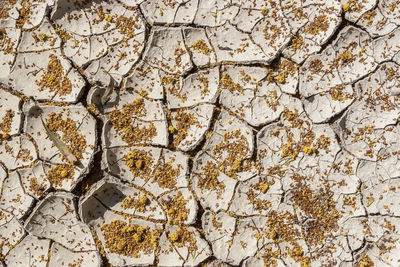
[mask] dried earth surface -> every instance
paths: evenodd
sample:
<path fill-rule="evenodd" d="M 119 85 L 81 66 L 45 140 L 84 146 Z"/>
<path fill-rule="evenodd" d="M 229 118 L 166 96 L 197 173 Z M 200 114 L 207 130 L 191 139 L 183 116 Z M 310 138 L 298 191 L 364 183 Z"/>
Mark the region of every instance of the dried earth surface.
<path fill-rule="evenodd" d="M 72 267 L 129 266 L 296 266 L 303 267 L 338 266 L 343 267 L 400 266 L 400 0 L 2 0 L 0 7 L 0 266 Z"/>

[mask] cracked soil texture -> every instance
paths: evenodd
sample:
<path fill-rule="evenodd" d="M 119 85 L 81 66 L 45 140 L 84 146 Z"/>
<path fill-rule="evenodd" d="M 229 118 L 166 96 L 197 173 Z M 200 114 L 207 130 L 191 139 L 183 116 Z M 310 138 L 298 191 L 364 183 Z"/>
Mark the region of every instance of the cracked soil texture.
<path fill-rule="evenodd" d="M 30 267 L 171 266 L 256 266 L 343 267 L 400 266 L 400 0 L 1 0 L 0 9 L 0 266 Z"/>

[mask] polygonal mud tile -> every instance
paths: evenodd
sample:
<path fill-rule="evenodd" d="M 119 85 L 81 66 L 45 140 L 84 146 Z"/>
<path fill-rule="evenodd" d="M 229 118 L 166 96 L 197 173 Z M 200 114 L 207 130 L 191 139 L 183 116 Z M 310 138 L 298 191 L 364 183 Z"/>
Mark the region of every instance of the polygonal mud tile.
<path fill-rule="evenodd" d="M 190 190 L 186 188 L 181 188 L 174 191 L 169 192 L 159 197 L 159 201 L 162 205 L 163 209 L 167 211 L 167 216 L 170 222 L 178 225 L 183 223 L 187 224 L 191 224 L 195 223 L 197 213 L 197 209 L 198 209 L 196 200 Z"/>
<path fill-rule="evenodd" d="M 194 160 L 194 166 L 191 174 L 191 178 L 193 189 L 197 196 L 203 208 L 209 208 L 214 211 L 225 210 L 229 207 L 229 204 L 233 196 L 237 181 L 223 173 L 219 168 L 218 162 L 212 159 L 206 152 L 198 154 Z"/>
<path fill-rule="evenodd" d="M 212 253 L 206 241 L 202 239 L 198 231 L 194 227 L 189 227 L 167 226 L 165 231 L 160 238 L 160 250 L 158 258 L 159 259 L 158 266 L 195 266 L 197 265 L 212 255 Z"/>
<path fill-rule="evenodd" d="M 36 160 L 38 156 L 36 152 L 35 146 L 30 137 L 26 135 L 21 135 L 15 136 L 7 140 L 3 140 L 0 144 L 0 162 L 3 163 L 6 168 L 11 171 L 15 169 L 28 166 L 32 164 Z"/>
<path fill-rule="evenodd" d="M 95 132 L 96 126 L 96 121 L 82 105 L 74 106 L 68 106 L 64 107 L 39 105 L 41 106 L 28 106 L 25 108 L 27 117 L 24 127 L 24 131 L 30 134 L 38 145 L 39 158 L 48 162 L 45 166 L 47 177 L 53 186 L 67 190 L 71 190 L 82 177 L 89 171 L 89 167 L 93 159 L 95 147 L 97 143 L 97 137 Z M 59 137 L 70 150 L 77 160 L 77 164 L 74 164 L 64 156 L 49 137 L 42 123 L 42 120 L 51 131 Z"/>
<path fill-rule="evenodd" d="M 272 70 L 269 75 L 271 80 L 275 82 L 282 92 L 289 94 L 296 94 L 298 89 L 297 88 L 299 81 L 299 71 L 298 71 L 300 66 L 293 62 L 282 57 L 279 62 L 277 68 Z"/>
<path fill-rule="evenodd" d="M 215 103 L 218 96 L 219 76 L 219 68 L 215 67 L 215 68 L 197 72 L 193 74 L 188 75 L 185 79 L 181 80 L 178 76 L 174 76 L 166 75 L 161 78 L 164 87 L 166 91 L 168 106 L 170 108 L 175 108 L 190 107 L 200 103 Z"/>
<path fill-rule="evenodd" d="M 327 179 L 329 183 L 331 188 L 335 191 L 340 192 L 344 194 L 351 194 L 356 193 L 359 187 L 361 181 L 357 173 L 358 167 L 360 163 L 358 159 L 349 153 L 342 149 L 336 156 L 334 161 L 331 166 Z"/>
<path fill-rule="evenodd" d="M 257 251 L 258 247 L 258 241 L 255 234 L 259 232 L 258 231 L 252 219 L 253 218 L 247 218 L 239 221 L 236 225 L 236 229 L 235 234 L 228 248 L 229 250 L 226 261 L 233 265 L 239 265 L 242 260 L 248 257 L 254 256 Z"/>
<path fill-rule="evenodd" d="M 351 218 L 345 222 L 341 225 L 341 231 L 347 238 L 350 249 L 354 251 L 359 250 L 365 245 L 365 235 L 367 234 L 371 234 L 370 230 L 368 231 L 368 217 L 359 217 L 361 218 L 353 217 L 355 218 Z M 364 233 L 365 229 L 367 232 Z M 372 215 L 371 218 L 373 218 Z"/>
<path fill-rule="evenodd" d="M 227 22 L 223 25 L 218 27 L 212 28 L 207 28 L 206 33 L 209 38 L 211 43 L 214 48 L 218 62 L 252 63 L 269 63 L 273 58 L 265 54 L 258 44 L 253 41 L 250 35 L 237 30 L 231 23 Z M 227 36 L 231 37 L 228 39 L 225 37 Z"/>
<path fill-rule="evenodd" d="M 278 243 L 277 245 L 280 251 L 281 257 L 286 266 L 307 266 L 310 261 L 310 254 L 309 249 L 306 243 L 303 239 L 294 239 L 289 242 L 285 241 Z M 274 246 L 269 245 L 262 250 L 271 250 L 271 247 L 274 248 Z M 275 251 L 271 251 L 273 257 L 276 252 Z"/>
<path fill-rule="evenodd" d="M 36 52 L 58 48 L 60 48 L 61 44 L 61 40 L 48 19 L 49 18 L 45 18 L 39 26 L 39 27 L 31 31 L 27 31 L 23 32 L 21 36 L 21 40 L 18 46 L 18 53 L 29 52 Z"/>
<path fill-rule="evenodd" d="M 392 266 L 397 264 L 399 260 L 398 242 L 399 238 L 399 219 L 395 217 L 383 216 L 369 216 L 364 218 L 363 217 L 359 218 L 356 217 L 346 222 L 343 230 L 348 238 L 350 247 L 354 250 L 358 250 L 354 260 L 358 267 L 359 266 L 373 264 L 377 266 Z"/>
<path fill-rule="evenodd" d="M 20 28 L 25 30 L 29 30 L 37 26 L 41 23 L 44 18 L 49 7 L 54 4 L 54 0 L 47 0 L 43 1 L 39 0 L 32 0 L 30 1 L 16 1 L 8 2 L 3 4 L 2 9 L 4 9 L 1 19 L 7 20 L 11 20 L 13 23 L 13 27 Z"/>
<path fill-rule="evenodd" d="M 266 55 L 267 63 L 271 62 L 277 55 L 289 42 L 292 36 L 291 28 L 287 20 L 282 11 L 279 7 L 274 7 L 274 5 L 278 5 L 277 3 L 269 2 L 271 5 L 266 13 L 267 13 L 263 19 L 258 22 L 252 30 L 252 39 L 255 43 L 261 47 L 265 55 Z"/>
<path fill-rule="evenodd" d="M 328 41 L 335 32 L 341 21 L 340 14 L 342 10 L 338 1 L 312 1 L 308 2 L 300 1 L 290 1 L 286 0 L 281 3 L 283 11 L 293 32 L 297 32 L 296 36 L 294 37 L 290 46 L 282 52 L 283 54 L 297 63 L 304 61 L 307 57 L 320 50 L 322 45 Z"/>
<path fill-rule="evenodd" d="M 229 244 L 233 238 L 236 227 L 236 219 L 230 216 L 224 212 L 214 213 L 206 210 L 202 217 L 202 228 L 204 232 L 206 239 L 211 243 L 213 254 L 216 258 L 226 262 L 227 258 L 229 254 Z"/>
<path fill-rule="evenodd" d="M 68 28 L 68 31 L 77 34 L 85 36 L 91 34 L 89 21 L 87 17 L 83 15 L 84 13 L 84 3 L 57 0 L 54 7 L 51 15 L 51 19 L 58 27 Z"/>
<path fill-rule="evenodd" d="M 197 12 L 194 20 L 194 24 L 199 26 L 203 26 L 216 27 L 222 25 L 228 21 L 232 21 L 237 14 L 239 10 L 238 5 L 233 5 L 232 1 L 224 0 L 198 0 Z"/>
<path fill-rule="evenodd" d="M 307 255 L 308 247 L 304 243 L 302 229 L 298 222 L 295 211 L 295 207 L 282 203 L 274 210 L 273 210 L 264 217 L 253 217 L 252 221 L 257 231 L 254 235 L 258 242 L 258 247 L 268 254 L 275 251 L 276 253 L 276 248 L 273 244 L 279 246 L 280 254 L 277 255 L 274 252 L 271 256 L 277 259 L 278 255 L 288 260 L 288 256 L 292 257 L 294 256 L 290 253 L 293 249 L 293 247 L 298 248 L 294 250 L 299 250 L 304 252 L 302 256 L 306 257 Z"/>
<path fill-rule="evenodd" d="M 115 176 L 119 176 L 122 180 L 126 181 L 146 190 L 157 197 L 161 194 L 170 190 L 182 187 L 188 187 L 188 182 L 186 176 L 188 173 L 188 157 L 182 153 L 154 147 L 115 147 L 107 150 L 105 154 L 109 172 Z"/>
<path fill-rule="evenodd" d="M 149 99 L 145 98 L 133 91 L 124 90 L 120 92 L 118 97 L 119 101 L 108 115 L 103 128 L 103 140 L 105 147 L 110 147 L 139 144 L 149 144 L 167 146 L 168 144 L 168 129 L 165 112 L 161 101 Z"/>
<path fill-rule="evenodd" d="M 381 37 L 374 39 L 373 45 L 374 49 L 374 57 L 377 62 L 380 63 L 387 60 L 393 59 L 393 57 L 396 62 L 400 62 L 399 57 L 398 57 L 400 49 L 398 45 L 400 37 L 400 29 L 397 29 L 392 32 L 391 33 Z"/>
<path fill-rule="evenodd" d="M 341 217 L 340 218 L 338 222 L 339 225 L 346 221 L 350 218 L 355 216 L 359 216 L 359 217 L 368 215 L 363 205 L 364 202 L 365 204 L 365 198 L 363 201 L 363 197 L 361 193 L 353 194 L 343 194 L 340 192 L 333 192 L 337 195 L 336 196 L 332 196 L 336 204 L 336 209 L 339 213 Z"/>
<path fill-rule="evenodd" d="M 309 166 L 309 168 L 300 169 L 289 168 L 282 170 L 275 170 L 281 175 L 280 180 L 282 187 L 282 189 L 286 192 L 285 197 L 288 199 L 292 200 L 299 195 L 301 190 L 304 189 L 310 194 L 316 193 L 317 194 L 321 188 L 327 189 L 326 183 L 327 179 L 322 170 L 317 167 L 313 166 Z"/>
<path fill-rule="evenodd" d="M 192 64 L 188 53 L 185 46 L 183 36 L 181 29 L 177 28 L 156 27 L 153 28 L 149 38 L 149 45 L 145 52 L 144 59 L 147 63 L 151 65 L 159 68 L 169 73 L 176 74 L 182 74 L 188 71 L 192 68 Z"/>
<path fill-rule="evenodd" d="M 355 22 L 359 21 L 360 18 L 369 11 L 375 9 L 373 8 L 377 6 L 377 0 L 367 0 L 359 2 L 357 1 L 341 0 L 342 7 L 344 12 L 345 18 L 350 21 Z"/>
<path fill-rule="evenodd" d="M 12 214 L 19 219 L 20 219 L 29 211 L 34 199 L 32 197 L 25 193 L 24 189 L 21 184 L 20 177 L 18 172 L 15 171 L 10 173 L 6 179 L 2 181 L 1 187 L 0 208 L 4 211 L 6 211 Z"/>
<path fill-rule="evenodd" d="M 174 23 L 181 24 L 189 24 L 193 23 L 194 18 L 198 9 L 198 0 L 187 0 L 189 1 L 184 1 L 180 4 L 178 8 L 174 19 Z"/>
<path fill-rule="evenodd" d="M 259 126 L 278 119 L 284 108 L 284 106 L 289 100 L 286 95 L 282 93 L 277 85 L 268 81 L 262 81 L 266 76 L 268 72 L 264 69 L 260 68 L 242 67 L 227 67 L 221 79 L 221 85 L 222 89 L 220 99 L 221 104 L 232 112 L 252 125 Z"/>
<path fill-rule="evenodd" d="M 400 201 L 397 191 L 400 190 L 400 184 L 398 179 L 383 180 L 378 177 L 377 176 L 375 181 L 368 181 L 362 185 L 361 190 L 363 197 L 363 202 L 368 213 L 369 214 L 377 214 L 394 216 L 398 216 L 400 212 L 398 208 Z"/>
<path fill-rule="evenodd" d="M 46 175 L 45 178 L 50 184 L 54 188 L 59 190 L 61 189 L 66 191 L 70 191 L 74 189 L 77 183 L 83 179 L 84 175 L 78 167 L 71 164 L 52 164 L 44 163 L 42 167 Z M 35 181 L 33 181 L 33 187 L 32 189 L 36 188 L 40 191 L 45 190 L 45 181 L 40 185 L 35 186 Z"/>
<path fill-rule="evenodd" d="M 125 81 L 124 87 L 128 89 L 133 89 L 149 98 L 154 99 L 163 99 L 164 95 L 163 89 L 163 85 L 159 74 L 160 70 L 151 66 L 144 61 L 138 64 L 130 75 L 126 79 L 126 83 Z"/>
<path fill-rule="evenodd" d="M 273 211 L 266 217 L 254 217 L 242 219 L 236 222 L 235 218 L 231 217 L 224 213 L 215 214 L 208 211 L 205 212 L 202 218 L 202 224 L 207 239 L 212 245 L 214 254 L 217 258 L 234 265 L 238 264 L 247 257 L 255 255 L 258 250 L 269 256 L 269 260 L 277 259 L 291 251 L 286 247 L 278 248 L 274 245 L 275 239 L 278 245 L 287 241 L 301 246 L 295 242 L 301 235 L 300 227 L 295 225 L 295 218 L 288 208 L 278 208 L 279 212 Z M 306 247 L 303 251 L 307 251 Z"/>
<path fill-rule="evenodd" d="M 380 8 L 375 8 L 375 9 L 365 12 L 357 22 L 357 24 L 366 29 L 366 30 L 372 37 L 376 37 L 383 36 L 388 34 L 397 28 L 397 25 L 387 18 L 386 18 L 382 12 Z"/>
<path fill-rule="evenodd" d="M 23 20 L 21 23 L 23 23 L 22 29 L 28 30 L 38 26 L 42 21 L 45 17 L 48 10 L 48 9 L 54 5 L 54 0 L 47 0 L 43 1 L 39 0 L 35 0 L 31 1 L 25 2 L 20 2 L 24 5 L 20 11 L 20 17 L 22 14 Z M 29 10 L 29 11 L 23 9 L 25 8 Z M 18 22 L 17 20 L 17 24 L 18 26 Z"/>
<path fill-rule="evenodd" d="M 337 66 L 339 76 L 343 84 L 344 83 L 351 83 L 371 72 L 376 66 L 373 56 L 374 55 L 372 43 L 372 40 L 368 34 L 358 28 L 348 27 L 342 30 L 339 36 L 332 45 L 332 49 L 335 51 L 336 57 L 334 58 L 332 63 Z M 326 50 L 326 54 L 331 51 Z"/>
<path fill-rule="evenodd" d="M 322 124 L 314 125 L 302 111 L 301 105 L 296 101 L 292 101 L 292 106 L 286 107 L 281 117 L 281 121 L 278 123 L 271 124 L 263 128 L 257 135 L 258 149 L 258 158 L 267 174 L 277 174 L 280 176 L 284 174 L 283 169 L 291 168 L 296 169 L 303 169 L 317 167 L 324 169 L 330 165 L 339 151 L 340 147 L 336 139 L 334 131 L 328 125 Z"/>
<path fill-rule="evenodd" d="M 189 151 L 194 149 L 204 138 L 211 124 L 212 116 L 214 112 L 214 105 L 208 104 L 201 104 L 191 108 L 185 108 L 172 111 L 170 116 L 172 129 L 170 126 L 169 129 L 170 133 L 173 134 L 173 146 L 180 150 L 185 151 Z"/>
<path fill-rule="evenodd" d="M 184 27 L 183 30 L 183 34 L 186 46 L 191 56 L 193 63 L 198 67 L 203 67 L 215 64 L 216 62 L 216 57 L 213 46 L 212 47 L 204 29 L 200 28 L 194 28 Z"/>
<path fill-rule="evenodd" d="M 221 85 L 223 89 L 227 89 L 231 91 L 236 91 L 240 92 L 245 89 L 249 89 L 256 90 L 257 87 L 260 86 L 262 80 L 268 75 L 268 71 L 266 68 L 258 67 L 244 67 L 230 66 L 228 65 L 222 69 L 223 73 L 221 79 Z"/>
<path fill-rule="evenodd" d="M 21 102 L 22 102 L 20 98 L 4 90 L 0 89 L 0 114 L 5 114 L 0 116 L 0 129 L 1 139 L 7 139 L 8 135 L 13 135 L 19 133 L 23 122 L 22 117 L 22 113 L 20 109 Z"/>
<path fill-rule="evenodd" d="M 124 266 L 128 265 L 141 266 L 145 266 L 153 264 L 155 259 L 155 251 L 158 246 L 160 236 L 163 230 L 163 225 L 130 217 L 128 214 L 120 215 L 109 210 L 104 206 L 98 202 L 95 198 L 89 196 L 80 201 L 80 214 L 83 221 L 91 227 L 105 251 L 108 261 L 114 266 Z"/>
<path fill-rule="evenodd" d="M 156 199 L 151 195 L 144 191 L 131 186 L 124 185 L 117 181 L 109 180 L 104 180 L 104 177 L 103 180 L 97 183 L 90 191 L 84 201 L 90 201 L 92 206 L 99 205 L 104 206 L 104 207 L 117 213 L 123 213 L 132 215 L 144 219 L 167 220 L 164 212 Z"/>
<path fill-rule="evenodd" d="M 69 35 L 69 38 L 64 38 L 66 39 L 63 47 L 64 54 L 69 58 L 76 64 L 81 67 L 85 65 L 94 60 L 98 59 L 103 56 L 107 53 L 107 43 L 103 36 L 82 36 L 74 34 L 75 35 Z"/>
<path fill-rule="evenodd" d="M 400 9 L 399 9 L 397 1 L 393 0 L 382 0 L 384 1 L 379 1 L 378 6 L 379 8 L 382 12 L 384 16 L 392 22 L 399 26 L 400 22 Z"/>
<path fill-rule="evenodd" d="M 302 231 L 302 238 L 306 241 L 307 245 L 311 251 L 317 248 L 327 240 L 334 238 L 339 226 L 340 220 L 343 216 L 340 211 L 346 212 L 350 214 L 353 209 L 355 214 L 358 207 L 349 206 L 349 207 L 341 205 L 337 206 L 337 197 L 333 191 L 329 187 L 324 178 L 316 175 L 304 175 L 297 173 L 290 176 L 292 183 L 289 184 L 291 188 L 285 195 L 285 202 L 293 206 L 296 218 L 296 222 L 300 224 Z M 362 208 L 360 214 L 364 215 Z M 282 181 L 283 185 L 287 182 Z M 285 176 L 282 180 L 286 178 Z"/>
<path fill-rule="evenodd" d="M 120 81 L 122 75 L 125 75 L 137 60 L 144 47 L 144 23 L 138 11 L 133 9 L 127 9 L 118 2 L 99 1 L 91 3 L 81 2 L 68 2 L 58 1 L 55 9 L 53 10 L 51 18 L 59 29 L 60 34 L 65 42 L 65 54 L 79 66 L 85 66 L 90 63 L 90 65 L 86 71 L 91 82 L 99 81 L 104 82 L 103 70 L 108 72 Z"/>
<path fill-rule="evenodd" d="M 243 216 L 259 215 L 263 215 L 267 214 L 270 210 L 275 210 L 278 206 L 280 204 L 283 192 L 281 188 L 281 184 L 279 180 L 270 179 L 266 178 L 256 177 L 241 183 L 237 186 L 236 190 L 235 195 L 230 206 L 230 211 L 236 215 Z"/>
<path fill-rule="evenodd" d="M 79 219 L 75 209 L 74 197 L 72 194 L 59 192 L 60 193 L 52 193 L 46 196 L 36 207 L 25 223 L 25 229 L 31 234 L 40 238 L 46 238 L 51 239 L 59 243 L 67 249 L 78 252 L 96 250 L 95 242 L 88 226 L 81 222 Z"/>
<path fill-rule="evenodd" d="M 14 61 L 16 57 L 17 46 L 20 40 L 21 30 L 7 27 L 2 29 L 1 33 L 0 44 L 0 75 L 1 79 L 5 81 L 12 70 L 14 66 Z"/>
<path fill-rule="evenodd" d="M 253 164 L 249 161 L 254 151 L 254 138 L 252 129 L 234 116 L 229 113 L 225 110 L 221 110 L 221 112 L 217 119 L 212 132 L 208 138 L 203 148 L 203 151 L 207 152 L 211 158 L 213 158 L 217 163 L 220 170 L 230 176 L 232 176 L 241 180 L 245 180 L 255 175 L 256 171 Z"/>
<path fill-rule="evenodd" d="M 396 97 L 400 92 L 399 86 L 400 78 L 400 68 L 396 63 L 391 62 L 381 64 L 377 70 L 372 74 L 356 83 L 355 86 L 360 92 L 360 96 L 365 99 L 369 102 L 379 107 L 379 113 L 383 116 L 384 113 L 388 113 L 389 117 L 396 116 L 397 112 L 395 112 L 399 110 L 400 97 Z M 395 114 L 389 114 L 393 112 Z"/>
<path fill-rule="evenodd" d="M 9 76 L 0 79 L 0 80 L 17 91 L 29 97 L 32 97 L 37 100 L 43 100 L 62 101 L 72 103 L 76 102 L 81 94 L 86 82 L 76 69 L 72 66 L 70 62 L 63 57 L 60 49 L 51 49 L 46 51 L 27 53 L 19 53 L 16 58 L 13 68 Z"/>
<path fill-rule="evenodd" d="M 144 1 L 140 4 L 140 8 L 147 22 L 151 24 L 157 23 L 158 24 L 186 23 L 188 24 L 192 22 L 196 14 L 197 10 L 197 0 L 181 1 L 183 0 L 175 0 L 167 2 L 159 0 L 153 0 L 151 1 Z"/>
<path fill-rule="evenodd" d="M 93 83 L 94 82 L 105 82 L 105 77 L 104 72 L 110 73 L 116 80 L 120 81 L 123 75 L 126 75 L 136 62 L 139 58 L 144 47 L 144 31 L 132 37 L 121 42 L 109 47 L 107 52 L 104 57 L 101 58 L 92 62 L 84 72 L 90 77 L 89 81 Z M 125 21 L 120 23 L 126 23 Z"/>
<path fill-rule="evenodd" d="M 50 252 L 50 259 L 48 265 L 50 267 L 54 267 L 61 266 L 59 267 L 81 266 L 96 267 L 100 267 L 102 262 L 100 255 L 97 251 L 92 251 L 74 252 L 55 242 L 52 244 Z"/>
<path fill-rule="evenodd" d="M 351 85 L 340 85 L 329 88 L 327 91 L 315 94 L 304 99 L 304 108 L 311 120 L 315 123 L 321 123 L 326 122 L 330 119 L 344 110 L 355 100 L 356 96 Z"/>
<path fill-rule="evenodd" d="M 325 242 L 322 247 L 318 248 L 311 253 L 313 253 L 310 260 L 310 266 L 352 266 L 348 265 L 353 259 L 352 252 L 349 247 L 345 236 L 338 236 L 333 239 Z"/>
<path fill-rule="evenodd" d="M 9 267 L 29 266 L 46 267 L 48 263 L 48 256 L 50 245 L 50 240 L 44 239 L 40 239 L 32 235 L 28 235 L 16 246 L 9 252 L 5 258 L 5 262 Z"/>
<path fill-rule="evenodd" d="M 199 152 L 194 161 L 194 165 L 191 178 L 194 191 L 196 192 L 203 207 L 209 207 L 215 211 L 222 209 L 227 209 L 231 198 L 232 198 L 237 180 L 241 181 L 246 180 L 256 175 L 258 171 L 254 163 L 250 159 L 253 153 L 254 146 L 252 130 L 243 123 L 222 109 L 213 131 L 203 147 L 203 151 Z"/>
<path fill-rule="evenodd" d="M 125 8 L 118 2 L 113 2 L 98 0 L 90 3 L 88 2 L 78 2 L 60 1 L 58 0 L 55 7 L 52 12 L 51 17 L 55 24 L 62 29 L 74 34 L 84 36 L 88 36 L 92 34 L 97 35 L 105 34 L 115 29 L 127 30 L 126 26 L 129 21 L 131 28 L 132 31 L 144 28 L 143 21 L 138 17 L 138 13 L 135 9 L 130 10 Z"/>
<path fill-rule="evenodd" d="M 239 11 L 232 21 L 231 19 L 232 24 L 236 26 L 239 30 L 249 33 L 251 33 L 251 32 L 254 27 L 260 20 L 264 18 L 264 15 L 261 7 L 261 9 L 246 8 L 242 5 Z M 258 1 L 259 4 L 262 1 Z M 244 4 L 246 3 L 241 3 Z"/>
<path fill-rule="evenodd" d="M 39 105 L 40 106 L 26 106 L 26 112 L 27 118 L 24 127 L 24 131 L 32 136 L 36 142 L 42 144 L 38 147 L 40 158 L 55 164 L 61 164 L 66 162 L 57 148 L 53 145 L 52 141 L 46 134 L 46 130 L 42 124 L 42 120 L 52 132 L 58 135 L 63 142 L 68 145 L 75 156 L 85 167 L 90 164 L 96 142 L 95 128 L 96 122 L 84 107 L 80 105 L 74 106 L 68 106 L 64 107 Z"/>
<path fill-rule="evenodd" d="M 168 2 L 157 0 L 150 1 L 143 1 L 140 5 L 140 9 L 143 13 L 144 16 L 149 23 L 154 24 L 154 23 L 169 24 L 174 23 L 174 19 L 176 15 L 177 11 L 180 6 L 184 1 L 179 0 L 175 0 Z"/>
<path fill-rule="evenodd" d="M 340 123 L 342 135 L 341 137 L 344 147 L 358 158 L 370 161 L 383 160 L 386 162 L 398 164 L 397 145 L 400 141 L 398 136 L 399 130 L 398 126 L 393 126 L 397 120 L 398 109 L 377 112 L 375 105 L 368 101 L 360 100 L 351 106 L 351 107 L 345 114 Z M 389 170 L 388 166 L 384 166 L 385 163 L 380 163 L 384 168 Z M 393 154 L 394 157 L 390 158 Z"/>
<path fill-rule="evenodd" d="M 162 149 L 153 147 L 115 147 L 107 150 L 105 154 L 105 160 L 107 164 L 108 170 L 112 175 L 121 176 L 122 180 L 124 180 L 128 182 L 136 185 L 140 187 L 146 183 L 146 178 L 148 178 L 159 161 L 162 153 Z M 141 183 L 137 184 L 139 180 Z"/>
<path fill-rule="evenodd" d="M 0 25 L 3 27 L 9 27 L 16 28 L 16 19 L 20 18 L 19 17 L 19 13 L 16 7 L 15 3 L 9 2 L 5 2 L 3 3 L 2 4 L 2 15 L 0 19 Z"/>
<path fill-rule="evenodd" d="M 23 227 L 17 218 L 6 212 L 2 211 L 1 213 L 2 219 L 2 223 L 0 227 L 0 239 L 1 243 L 0 249 L 2 258 L 8 254 L 11 250 L 19 244 L 25 235 L 25 231 Z"/>
<path fill-rule="evenodd" d="M 355 97 L 353 90 L 349 85 L 361 78 L 373 70 L 376 65 L 373 58 L 372 50 L 372 40 L 367 33 L 353 27 L 347 27 L 342 31 L 332 45 L 319 54 L 309 57 L 300 70 L 300 83 L 299 88 L 302 95 L 306 97 L 305 108 L 312 120 L 317 123 L 326 121 L 346 108 L 352 102 Z"/>
<path fill-rule="evenodd" d="M 372 47 L 372 40 L 366 33 L 359 29 L 352 27 L 346 27 L 339 35 L 337 39 L 321 53 L 307 59 L 304 65 L 301 69 L 300 84 L 301 93 L 308 96 L 314 94 L 312 90 L 323 90 L 325 86 L 332 87 L 344 83 L 349 83 L 353 82 L 372 71 L 376 64 L 373 60 Z M 355 73 L 355 69 L 360 70 Z M 334 69 L 335 66 L 338 70 Z"/>
<path fill-rule="evenodd" d="M 390 179 L 396 179 L 400 174 L 399 166 L 399 162 L 397 142 L 386 148 L 382 148 L 377 157 L 377 161 L 361 160 L 358 166 L 357 171 L 357 175 L 363 183 L 369 186 L 378 184 Z M 393 135 L 396 136 L 398 131 Z"/>

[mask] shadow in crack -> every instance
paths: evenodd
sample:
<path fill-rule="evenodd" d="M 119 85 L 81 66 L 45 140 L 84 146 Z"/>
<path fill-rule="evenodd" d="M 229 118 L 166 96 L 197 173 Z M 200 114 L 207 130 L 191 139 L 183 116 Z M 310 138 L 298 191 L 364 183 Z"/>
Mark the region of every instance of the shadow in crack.
<path fill-rule="evenodd" d="M 95 191 L 82 202 L 81 209 L 81 214 L 82 220 L 86 223 L 91 224 L 89 223 L 104 217 L 105 212 L 111 209 L 118 204 L 121 203 L 124 198 L 127 196 L 118 189 L 116 184 L 106 182 L 99 187 Z"/>

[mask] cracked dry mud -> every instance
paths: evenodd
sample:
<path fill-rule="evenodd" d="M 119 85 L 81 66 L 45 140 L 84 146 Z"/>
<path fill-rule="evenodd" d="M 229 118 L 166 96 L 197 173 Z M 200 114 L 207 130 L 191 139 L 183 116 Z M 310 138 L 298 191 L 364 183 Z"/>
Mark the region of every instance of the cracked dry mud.
<path fill-rule="evenodd" d="M 400 0 L 68 0 L 5 0 L 0 2 L 0 266 L 86 267 L 109 266 L 360 266 L 400 266 Z M 69 148 L 70 154 L 61 153 L 50 138 L 49 129 Z"/>

